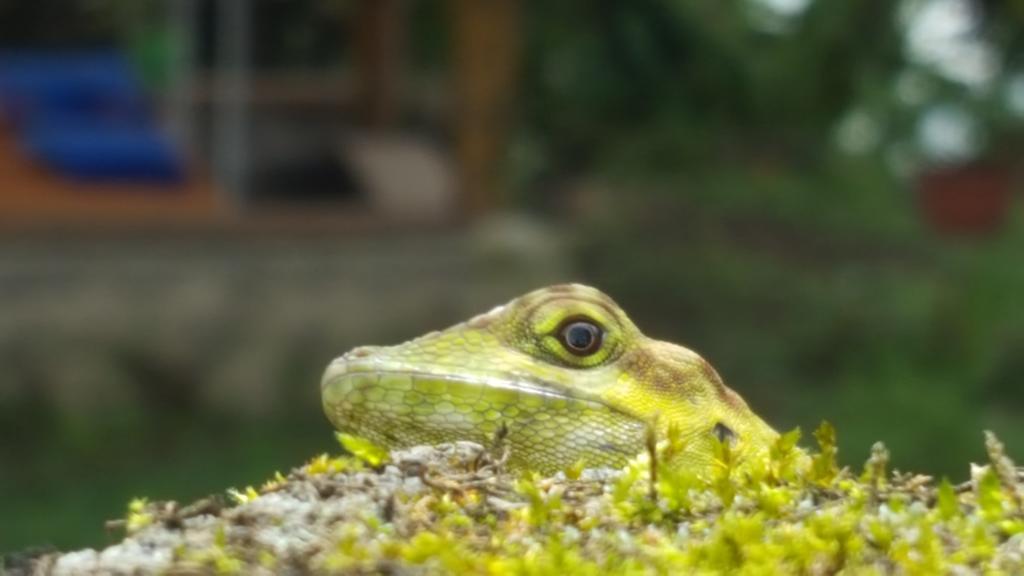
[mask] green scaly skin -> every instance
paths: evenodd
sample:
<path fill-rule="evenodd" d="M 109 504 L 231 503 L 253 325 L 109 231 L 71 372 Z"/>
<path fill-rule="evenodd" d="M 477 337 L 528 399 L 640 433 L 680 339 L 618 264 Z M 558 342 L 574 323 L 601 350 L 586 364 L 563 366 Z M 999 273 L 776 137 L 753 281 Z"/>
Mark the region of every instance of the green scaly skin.
<path fill-rule="evenodd" d="M 488 445 L 500 436 L 509 448 L 511 466 L 550 473 L 578 464 L 619 467 L 644 450 L 651 425 L 663 435 L 669 425 L 677 428 L 684 447 L 671 464 L 699 473 L 710 471 L 718 441 L 728 440 L 737 459 L 768 449 L 778 434 L 749 409 L 704 359 L 686 347 L 646 338 L 610 298 L 594 288 L 573 284 L 542 288 L 448 329 L 392 347 L 359 347 L 330 363 L 322 380 L 323 405 L 327 416 L 338 430 L 363 437 L 388 448 L 466 440 Z M 597 326 L 603 334 L 596 349 L 583 355 L 571 353 L 565 339 L 566 326 L 580 320 Z"/>

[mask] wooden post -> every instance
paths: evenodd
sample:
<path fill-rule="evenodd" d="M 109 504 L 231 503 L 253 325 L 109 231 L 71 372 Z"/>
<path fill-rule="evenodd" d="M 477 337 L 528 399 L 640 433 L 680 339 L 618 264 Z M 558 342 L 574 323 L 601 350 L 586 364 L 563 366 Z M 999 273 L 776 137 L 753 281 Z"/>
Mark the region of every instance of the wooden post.
<path fill-rule="evenodd" d="M 355 56 L 357 72 L 358 108 L 366 127 L 375 130 L 393 128 L 399 119 L 400 111 L 398 92 L 403 70 L 403 60 L 405 24 L 404 0 L 360 0 L 354 23 Z"/>
<path fill-rule="evenodd" d="M 452 0 L 455 84 L 455 131 L 461 205 L 464 214 L 473 217 L 489 212 L 498 205 L 498 170 L 506 145 L 510 105 L 515 97 L 520 48 L 520 0 Z"/>

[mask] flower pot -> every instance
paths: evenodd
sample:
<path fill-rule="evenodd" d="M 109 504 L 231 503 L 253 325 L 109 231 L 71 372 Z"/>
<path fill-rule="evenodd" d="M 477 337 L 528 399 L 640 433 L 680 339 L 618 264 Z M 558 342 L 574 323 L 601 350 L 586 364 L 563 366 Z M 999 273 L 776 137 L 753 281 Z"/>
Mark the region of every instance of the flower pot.
<path fill-rule="evenodd" d="M 917 192 L 920 209 L 924 218 L 932 228 L 940 234 L 952 236 L 975 235 L 984 235 L 996 232 L 1004 222 L 1011 203 L 1011 172 L 1004 167 L 989 163 L 969 163 L 928 168 L 917 177 Z"/>

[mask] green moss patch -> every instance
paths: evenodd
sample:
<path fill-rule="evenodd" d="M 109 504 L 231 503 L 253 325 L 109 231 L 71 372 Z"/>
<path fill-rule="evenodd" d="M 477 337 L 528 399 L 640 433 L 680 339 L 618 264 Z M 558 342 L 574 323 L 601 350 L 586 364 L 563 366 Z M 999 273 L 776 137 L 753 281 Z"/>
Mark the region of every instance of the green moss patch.
<path fill-rule="evenodd" d="M 993 434 L 985 434 L 989 462 L 971 467 L 971 481 L 957 485 L 920 475 L 891 471 L 887 450 L 878 443 L 861 471 L 837 467 L 834 430 L 825 423 L 815 432 L 816 450 L 798 449 L 799 431 L 784 434 L 765 457 L 739 462 L 726 444 L 720 445 L 713 474 L 703 477 L 662 465 L 683 440 L 671 433 L 623 470 L 590 470 L 583 463 L 552 478 L 506 469 L 507 454 L 495 454 L 475 444 L 461 443 L 397 451 L 386 457 L 373 447 L 349 438 L 344 442 L 356 455 L 318 458 L 286 475 L 279 474 L 259 488 L 245 488 L 183 507 L 167 502 L 132 501 L 126 519 L 115 524 L 127 534 L 122 541 L 106 549 L 44 555 L 36 559 L 33 568 L 44 574 L 130 572 L 176 574 L 376 573 L 429 574 L 627 574 L 724 573 L 862 574 L 1021 573 L 1024 569 L 1024 486 L 1022 476 Z"/>

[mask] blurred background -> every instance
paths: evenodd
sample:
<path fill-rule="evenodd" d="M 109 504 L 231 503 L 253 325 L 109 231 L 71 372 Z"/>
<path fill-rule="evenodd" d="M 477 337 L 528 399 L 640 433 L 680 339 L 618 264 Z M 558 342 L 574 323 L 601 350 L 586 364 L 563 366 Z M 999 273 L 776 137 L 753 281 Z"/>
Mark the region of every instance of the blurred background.
<path fill-rule="evenodd" d="M 356 345 L 394 343 L 455 322 L 538 286 L 572 280 L 594 284 L 615 297 L 649 335 L 686 344 L 705 355 L 762 416 L 781 429 L 835 422 L 845 463 L 860 466 L 875 439 L 887 442 L 897 467 L 964 480 L 969 461 L 983 459 L 981 430 L 994 429 L 1024 461 L 1024 231 L 1018 166 L 1024 154 L 1024 3 L 1008 0 L 561 0 L 0 0 L 0 512 L 0 551 L 47 543 L 65 548 L 104 544 L 103 520 L 120 516 L 133 496 L 185 501 L 260 480 L 336 447 L 319 405 L 319 377 L 328 360 Z"/>

